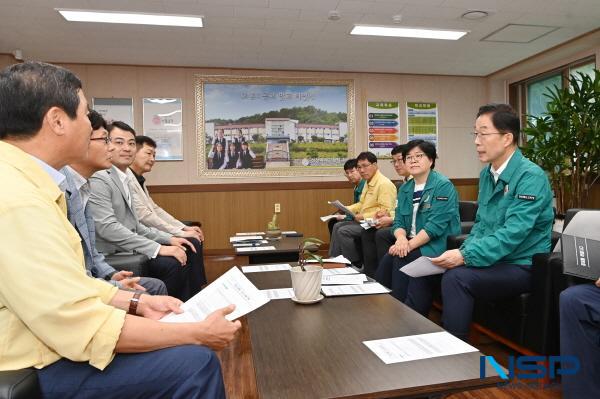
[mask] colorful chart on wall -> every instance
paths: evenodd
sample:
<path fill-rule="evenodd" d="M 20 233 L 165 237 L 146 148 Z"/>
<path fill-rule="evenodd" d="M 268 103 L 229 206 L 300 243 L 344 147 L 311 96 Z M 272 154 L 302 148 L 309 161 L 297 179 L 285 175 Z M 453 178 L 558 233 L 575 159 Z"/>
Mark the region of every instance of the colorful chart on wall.
<path fill-rule="evenodd" d="M 429 102 L 407 102 L 407 120 L 408 140 L 419 139 L 430 141 L 438 147 L 438 114 L 437 103 Z"/>
<path fill-rule="evenodd" d="M 389 158 L 392 149 L 399 144 L 401 139 L 400 135 L 399 102 L 385 101 L 369 101 L 367 104 L 368 128 L 368 145 L 369 151 L 373 153 L 378 157 Z"/>
<path fill-rule="evenodd" d="M 156 156 L 156 160 L 183 160 L 182 139 L 182 102 L 181 98 L 143 98 L 143 128 L 144 134 L 154 139 L 157 143 Z"/>
<path fill-rule="evenodd" d="M 108 123 L 115 121 L 121 121 L 126 123 L 134 129 L 133 106 L 133 102 L 132 98 L 92 98 L 92 106 L 94 110 L 101 114 Z"/>

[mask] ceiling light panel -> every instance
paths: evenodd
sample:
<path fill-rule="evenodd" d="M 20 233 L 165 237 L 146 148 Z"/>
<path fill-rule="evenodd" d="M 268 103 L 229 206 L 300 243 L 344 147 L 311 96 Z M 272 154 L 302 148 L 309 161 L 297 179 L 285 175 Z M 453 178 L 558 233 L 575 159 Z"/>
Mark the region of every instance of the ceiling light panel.
<path fill-rule="evenodd" d="M 152 25 L 165 26 L 194 27 L 203 27 L 202 16 L 180 15 L 155 14 L 127 12 L 98 11 L 82 10 L 56 9 L 67 21 L 76 22 L 97 22 L 104 23 L 127 24 Z"/>
<path fill-rule="evenodd" d="M 434 29 L 428 28 L 415 28 L 391 26 L 379 26 L 355 25 L 350 34 L 355 35 L 380 36 L 389 37 L 420 38 L 429 39 L 452 40 L 458 40 L 469 32 L 467 31 Z"/>

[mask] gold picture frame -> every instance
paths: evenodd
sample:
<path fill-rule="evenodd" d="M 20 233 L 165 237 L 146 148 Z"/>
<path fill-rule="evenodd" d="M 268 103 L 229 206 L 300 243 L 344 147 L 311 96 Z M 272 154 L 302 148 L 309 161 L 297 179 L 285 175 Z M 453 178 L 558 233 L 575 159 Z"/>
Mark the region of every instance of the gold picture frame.
<path fill-rule="evenodd" d="M 195 101 L 198 172 L 200 176 L 211 178 L 328 176 L 339 175 L 345 160 L 354 156 L 355 114 L 355 92 L 353 80 L 249 76 L 195 75 Z"/>

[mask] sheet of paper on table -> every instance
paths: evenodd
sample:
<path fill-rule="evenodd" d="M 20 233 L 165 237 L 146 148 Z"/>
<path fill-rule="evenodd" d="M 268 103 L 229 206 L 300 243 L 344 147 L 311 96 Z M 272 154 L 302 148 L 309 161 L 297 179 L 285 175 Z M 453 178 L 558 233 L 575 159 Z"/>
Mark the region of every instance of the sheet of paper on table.
<path fill-rule="evenodd" d="M 294 295 L 293 288 L 281 288 L 279 289 L 272 289 L 260 290 L 264 293 L 265 293 L 270 300 L 283 299 L 288 299 L 293 297 Z"/>
<path fill-rule="evenodd" d="M 329 297 L 332 296 L 357 295 L 379 294 L 388 293 L 391 291 L 385 287 L 377 282 L 372 283 L 367 283 L 359 285 L 342 285 L 326 286 L 322 286 L 321 289 L 324 295 Z"/>
<path fill-rule="evenodd" d="M 322 285 L 349 285 L 362 284 L 368 280 L 365 274 L 347 274 L 345 275 L 341 274 L 336 275 L 322 275 Z"/>
<path fill-rule="evenodd" d="M 445 331 L 433 333 L 424 334 L 367 341 L 362 342 L 381 359 L 386 364 L 410 361 L 443 356 L 447 356 L 478 351 L 478 349 L 466 343 L 460 339 Z"/>
<path fill-rule="evenodd" d="M 230 243 L 244 242 L 247 241 L 259 241 L 263 239 L 263 237 L 259 235 L 254 235 L 252 236 L 238 236 L 230 237 L 229 239 Z"/>
<path fill-rule="evenodd" d="M 236 248 L 236 251 L 239 252 L 245 252 L 262 251 L 275 250 L 275 247 L 273 246 L 262 246 L 264 247 L 257 246 L 253 246 L 251 247 L 246 247 Z"/>
<path fill-rule="evenodd" d="M 291 266 L 288 264 L 265 264 L 263 265 L 256 265 L 242 266 L 242 270 L 244 273 L 263 272 L 277 271 L 286 270 L 290 270 Z"/>

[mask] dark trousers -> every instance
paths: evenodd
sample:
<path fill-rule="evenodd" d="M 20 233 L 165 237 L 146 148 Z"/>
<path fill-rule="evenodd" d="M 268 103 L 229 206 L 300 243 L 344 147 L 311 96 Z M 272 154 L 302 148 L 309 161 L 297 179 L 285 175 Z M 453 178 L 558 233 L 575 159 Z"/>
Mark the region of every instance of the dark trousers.
<path fill-rule="evenodd" d="M 441 288 L 443 304 L 442 322 L 443 326 L 447 331 L 466 341 L 468 335 L 470 323 L 472 319 L 473 307 L 475 299 L 491 300 L 518 295 L 531 290 L 531 274 L 530 267 L 508 264 L 496 264 L 489 267 L 473 267 L 459 266 L 448 270 L 442 275 L 431 276 L 416 278 L 409 277 L 408 291 L 405 303 L 418 312 L 426 316 L 432 304 L 434 285 L 441 279 Z"/>
<path fill-rule="evenodd" d="M 184 301 L 186 301 L 200 291 L 202 286 L 207 283 L 204 266 L 202 251 L 202 243 L 195 239 L 187 239 L 193 244 L 196 249 L 196 254 L 190 249 L 186 249 L 187 261 L 186 265 L 182 266 L 176 258 L 167 256 L 158 256 L 148 262 L 148 268 L 150 276 L 161 279 L 165 284 L 167 288 L 168 294 Z"/>
<path fill-rule="evenodd" d="M 409 276 L 400 271 L 400 268 L 420 257 L 421 253 L 418 248 L 408 253 L 406 257 L 393 256 L 389 254 L 384 255 L 377 269 L 376 276 L 376 280 L 392 290 L 391 295 L 403 302 L 405 301 L 407 294 L 409 280 Z"/>
<path fill-rule="evenodd" d="M 175 398 L 180 399 L 203 398 L 209 399 L 218 398 L 225 398 L 224 388 L 219 360 L 214 353 L 207 347 L 187 345 L 138 354 L 118 354 L 105 370 L 101 371 L 83 362 L 74 362 L 66 359 L 62 359 L 42 369 L 37 371 L 42 396 L 46 399 L 62 399 L 75 398 L 79 399 L 144 398 Z"/>
<path fill-rule="evenodd" d="M 560 298 L 560 323 L 561 355 L 569 355 L 578 357 L 581 366 L 579 372 L 574 375 L 562 375 L 562 389 L 563 397 L 567 399 L 574 398 L 600 398 L 600 288 L 590 284 L 584 284 L 571 287 L 561 293 Z"/>
<path fill-rule="evenodd" d="M 328 222 L 328 227 L 330 238 L 331 238 L 334 225 L 339 221 L 336 219 L 330 219 Z"/>
<path fill-rule="evenodd" d="M 391 231 L 391 226 L 378 229 L 373 228 L 362 231 L 361 238 L 363 257 L 364 272 L 370 277 L 374 278 L 379 264 L 388 251 L 390 246 L 394 244 L 396 240 Z"/>

